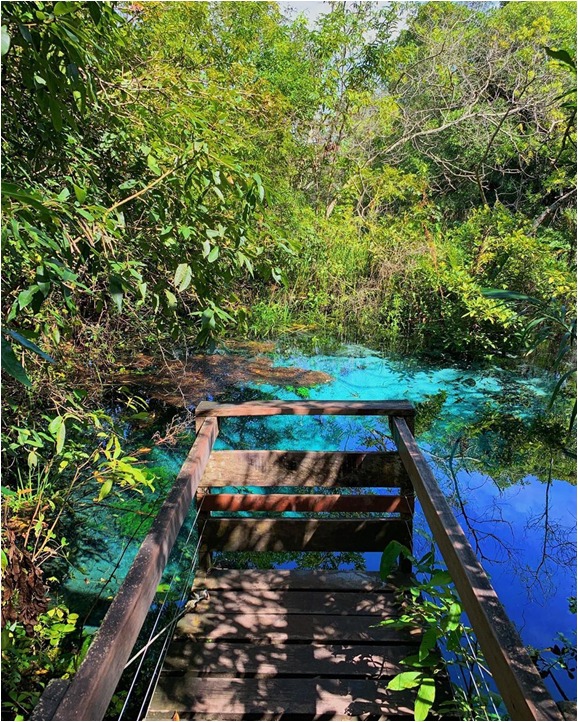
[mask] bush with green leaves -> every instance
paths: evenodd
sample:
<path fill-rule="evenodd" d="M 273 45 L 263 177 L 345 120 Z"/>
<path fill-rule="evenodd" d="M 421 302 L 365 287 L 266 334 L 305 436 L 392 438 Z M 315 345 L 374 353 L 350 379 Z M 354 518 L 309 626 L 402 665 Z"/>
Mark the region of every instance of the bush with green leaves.
<path fill-rule="evenodd" d="M 2 630 L 2 660 L 3 666 L 2 685 L 3 689 L 2 708 L 11 719 L 20 720 L 29 719 L 30 712 L 38 702 L 42 689 L 49 680 L 55 677 L 67 679 L 76 671 L 91 641 L 91 637 L 85 634 L 78 627 L 78 614 L 72 613 L 65 605 L 55 605 L 40 615 L 31 635 L 18 621 L 8 621 Z"/>
<path fill-rule="evenodd" d="M 413 572 L 410 583 L 398 585 L 397 597 L 401 607 L 401 613 L 398 618 L 385 619 L 380 625 L 401 629 L 422 629 L 423 633 L 417 654 L 404 658 L 401 663 L 408 668 L 396 675 L 388 684 L 388 688 L 394 692 L 408 689 L 417 689 L 413 718 L 424 721 L 433 707 L 443 719 L 445 714 L 461 719 L 501 719 L 490 711 L 490 702 L 495 709 L 500 703 L 500 697 L 492 692 L 482 693 L 480 665 L 485 666 L 484 658 L 472 638 L 473 632 L 463 619 L 463 608 L 448 571 L 436 559 L 435 548 L 433 544 L 426 554 L 417 560 L 408 548 L 394 540 L 386 548 L 381 559 L 380 574 L 384 582 L 397 568 L 398 560 L 402 558 L 411 562 Z M 436 704 L 436 692 L 440 677 L 446 677 L 450 666 L 462 671 L 463 686 L 452 685 L 454 698 Z"/>

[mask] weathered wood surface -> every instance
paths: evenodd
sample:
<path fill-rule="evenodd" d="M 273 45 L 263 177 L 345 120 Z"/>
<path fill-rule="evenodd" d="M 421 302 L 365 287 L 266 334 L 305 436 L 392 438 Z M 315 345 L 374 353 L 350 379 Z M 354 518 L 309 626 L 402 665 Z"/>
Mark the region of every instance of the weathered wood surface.
<path fill-rule="evenodd" d="M 413 702 L 415 694 L 410 691 L 392 692 L 387 690 L 387 681 L 350 679 L 300 679 L 202 678 L 191 676 L 166 676 L 161 688 L 157 687 L 147 716 L 149 720 L 170 720 L 176 711 L 180 719 L 202 719 L 232 720 L 247 718 L 252 715 L 257 719 L 285 719 L 287 714 L 298 720 L 317 720 L 396 719 L 413 719 Z"/>
<path fill-rule="evenodd" d="M 170 553 L 195 493 L 218 433 L 218 425 L 215 419 L 208 419 L 203 425 L 181 469 L 173 486 L 142 544 L 126 577 L 111 605 L 95 638 L 84 660 L 59 704 L 52 719 L 59 720 L 98 720 L 102 719 L 148 612 Z"/>
<path fill-rule="evenodd" d="M 386 689 L 388 680 L 402 669 L 400 660 L 418 651 L 422 632 L 417 628 L 411 633 L 377 625 L 382 619 L 399 614 L 390 585 L 383 583 L 376 574 L 353 572 L 318 572 L 299 570 L 213 570 L 196 577 L 193 590 L 210 589 L 209 605 L 219 598 L 222 608 L 232 607 L 237 597 L 237 608 L 222 614 L 208 614 L 198 605 L 179 622 L 147 714 L 148 720 L 171 719 L 176 713 L 180 719 L 367 719 L 368 715 L 381 719 L 411 719 L 416 691 L 392 692 Z M 280 609 L 276 614 L 258 613 L 272 603 Z M 362 605 L 369 600 L 370 612 L 363 615 Z M 342 614 L 334 613 L 336 604 Z M 342 613 L 354 609 L 356 614 Z"/>
<path fill-rule="evenodd" d="M 173 643 L 164 663 L 164 670 L 174 672 L 184 672 L 192 676 L 251 676 L 268 677 L 281 675 L 296 676 L 303 674 L 330 677 L 372 678 L 390 677 L 404 670 L 401 660 L 415 652 L 415 645 L 349 645 L 313 643 L 309 644 L 257 645 L 236 642 L 200 643 L 180 638 Z"/>
<path fill-rule="evenodd" d="M 191 614 L 186 615 L 179 620 L 175 633 L 175 638 L 186 636 L 201 641 L 229 640 L 276 643 L 331 640 L 336 643 L 363 642 L 394 642 L 407 643 L 421 638 L 421 630 L 400 630 L 387 626 L 373 627 L 380 620 L 374 615 L 349 616 L 325 614 L 228 614 Z"/>
<path fill-rule="evenodd" d="M 411 537 L 409 522 L 393 518 L 362 520 L 354 519 L 293 519 L 209 518 L 204 526 L 203 539 L 208 549 L 222 551 L 368 551 L 383 551 L 390 541 L 396 540 L 406 544 Z"/>
<path fill-rule="evenodd" d="M 367 487 L 391 487 L 411 489 L 411 483 L 397 452 L 325 452 L 220 450 L 213 452 L 202 479 L 201 488 L 236 486 Z"/>
<path fill-rule="evenodd" d="M 206 494 L 202 499 L 202 504 L 201 508 L 203 512 L 217 511 L 222 512 L 309 512 L 392 513 L 410 515 L 411 507 L 406 498 L 396 495 L 321 495 L 309 494 L 305 495 L 285 494 L 252 495 L 244 494 Z"/>
<path fill-rule="evenodd" d="M 29 718 L 30 722 L 45 720 L 52 720 L 70 684 L 70 680 L 60 679 L 52 679 L 45 688 L 39 701 Z"/>
<path fill-rule="evenodd" d="M 195 409 L 196 418 L 283 415 L 385 415 L 403 417 L 415 417 L 415 409 L 412 403 L 405 400 L 359 401 L 346 400 L 342 401 L 300 401 L 276 400 L 272 401 L 251 401 L 239 403 L 219 403 L 203 401 Z"/>
<path fill-rule="evenodd" d="M 392 613 L 397 606 L 391 592 L 370 593 L 364 592 L 315 591 L 305 590 L 296 591 L 272 590 L 238 591 L 221 590 L 211 593 L 196 605 L 195 610 L 196 614 L 233 614 L 237 613 L 250 614 L 312 614 L 310 612 L 348 615 Z"/>
<path fill-rule="evenodd" d="M 281 569 L 269 570 L 249 570 L 219 569 L 215 568 L 208 572 L 198 572 L 195 578 L 194 588 L 198 590 L 244 590 L 254 592 L 260 590 L 311 590 L 364 592 L 381 591 L 394 591 L 400 583 L 407 584 L 408 578 L 401 575 L 392 577 L 387 581 L 382 580 L 377 572 L 341 571 L 314 571 L 298 569 L 294 570 Z"/>
<path fill-rule="evenodd" d="M 490 669 L 510 715 L 513 720 L 561 720 L 562 716 L 557 706 L 549 695 L 516 630 L 510 621 L 491 584 L 455 517 L 430 468 L 423 456 L 404 418 L 393 418 L 392 429 L 399 452 L 410 477 L 431 530 L 443 556 Z"/>

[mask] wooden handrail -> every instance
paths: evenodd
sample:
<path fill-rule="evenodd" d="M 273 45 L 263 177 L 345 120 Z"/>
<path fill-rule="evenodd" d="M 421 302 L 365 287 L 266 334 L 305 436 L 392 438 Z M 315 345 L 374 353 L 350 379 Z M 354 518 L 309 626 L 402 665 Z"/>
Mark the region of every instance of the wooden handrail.
<path fill-rule="evenodd" d="M 230 403 L 200 402 L 195 410 L 195 416 L 200 419 L 210 417 L 267 416 L 272 415 L 383 415 L 405 417 L 414 417 L 415 409 L 412 403 L 404 400 L 366 401 L 294 401 L 275 400 L 273 401 L 252 401 L 235 404 Z"/>
<path fill-rule="evenodd" d="M 125 579 L 116 595 L 84 660 L 52 715 L 42 719 L 67 720 L 102 720 L 148 612 L 169 556 L 195 494 L 218 433 L 217 419 L 207 419 L 202 425 L 174 484 L 142 544 Z"/>
<path fill-rule="evenodd" d="M 512 720 L 563 720 L 560 710 L 550 696 L 515 628 L 509 619 L 462 529 L 457 521 L 428 464 L 424 458 L 404 418 L 393 418 L 391 422 L 393 437 L 431 530 L 448 568 L 492 674 Z"/>

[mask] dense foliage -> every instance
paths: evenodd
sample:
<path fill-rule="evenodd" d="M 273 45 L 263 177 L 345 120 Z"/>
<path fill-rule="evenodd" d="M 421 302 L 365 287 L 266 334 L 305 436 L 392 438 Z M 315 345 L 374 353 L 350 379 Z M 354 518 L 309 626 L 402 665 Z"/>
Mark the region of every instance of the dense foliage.
<path fill-rule="evenodd" d="M 368 345 L 471 358 L 507 356 L 537 347 L 546 363 L 572 355 L 573 269 L 575 250 L 575 6 L 571 3 L 332 3 L 314 26 L 274 2 L 165 3 L 53 2 L 29 0 L 2 5 L 2 106 L 4 290 L 2 299 L 3 427 L 5 468 L 4 647 L 15 675 L 6 682 L 8 715 L 28 714 L 45 679 L 68 673 L 84 641 L 73 635 L 77 617 L 62 606 L 49 607 L 46 574 L 53 573 L 68 544 L 63 530 L 79 505 L 101 502 L 124 487 L 136 492 L 151 489 L 155 478 L 122 448 L 122 434 L 102 401 L 109 372 L 143 349 L 161 355 L 170 350 L 209 343 L 227 333 L 261 338 L 292 335 L 360 341 Z M 137 419 L 145 403 L 121 389 L 124 408 Z M 489 287 L 518 294 L 511 303 L 483 291 Z"/>

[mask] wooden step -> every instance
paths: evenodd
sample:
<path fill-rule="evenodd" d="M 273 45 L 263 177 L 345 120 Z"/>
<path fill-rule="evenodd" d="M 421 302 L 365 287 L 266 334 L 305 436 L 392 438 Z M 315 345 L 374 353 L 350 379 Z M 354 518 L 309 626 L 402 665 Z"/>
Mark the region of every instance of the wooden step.
<path fill-rule="evenodd" d="M 200 571 L 196 573 L 193 588 L 197 590 L 245 590 L 249 591 L 264 590 L 310 590 L 367 592 L 388 590 L 393 592 L 402 583 L 406 584 L 409 578 L 405 575 L 392 576 L 386 581 L 381 580 L 378 572 L 329 570 L 317 571 L 298 569 L 293 570 L 281 569 L 251 570 L 223 569 L 214 568 L 209 572 Z"/>
<path fill-rule="evenodd" d="M 397 452 L 327 452 L 222 450 L 212 452 L 198 489 L 211 489 L 216 487 L 279 486 L 314 487 L 399 487 L 411 490 L 411 483 Z"/>
<path fill-rule="evenodd" d="M 235 519 L 209 518 L 204 526 L 203 533 L 203 542 L 209 550 L 224 551 L 383 551 L 390 541 L 397 540 L 407 545 L 411 543 L 411 528 L 406 521 L 394 518 L 363 520 L 339 519 L 261 519 L 239 518 Z"/>
<path fill-rule="evenodd" d="M 201 678 L 189 675 L 164 677 L 162 688 L 157 688 L 147 716 L 148 720 L 166 720 L 175 719 L 175 713 L 182 719 L 190 720 L 195 719 L 240 720 L 250 715 L 258 719 L 285 719 L 287 715 L 299 720 L 341 720 L 380 719 L 413 719 L 413 701 L 416 694 L 410 691 L 394 692 L 388 690 L 386 681 L 351 679 L 287 679 L 223 678 Z"/>
<path fill-rule="evenodd" d="M 401 660 L 415 652 L 415 645 L 374 645 L 352 644 L 346 645 L 313 643 L 309 644 L 257 645 L 235 642 L 213 642 L 201 643 L 186 639 L 179 639 L 174 641 L 165 660 L 164 669 L 172 672 L 181 671 L 194 676 L 248 676 L 252 677 L 305 676 L 381 678 L 393 676 L 402 670 Z"/>
<path fill-rule="evenodd" d="M 411 719 L 416 690 L 393 692 L 387 689 L 387 681 L 404 669 L 402 660 L 418 651 L 422 631 L 379 626 L 381 620 L 398 617 L 400 609 L 392 582 L 384 583 L 377 574 L 361 572 L 286 570 L 215 570 L 197 576 L 192 591 L 208 590 L 208 596 L 178 622 L 147 716 L 149 720 L 170 719 L 332 719 L 337 720 L 374 719 Z"/>
<path fill-rule="evenodd" d="M 208 598 L 201 600 L 195 607 L 196 614 L 235 614 L 240 612 L 259 615 L 268 614 L 294 614 L 298 615 L 311 614 L 312 609 L 321 614 L 350 615 L 390 614 L 397 605 L 392 592 L 376 592 L 300 591 L 268 590 L 249 591 L 215 590 L 209 593 Z"/>
<path fill-rule="evenodd" d="M 418 644 L 422 633 L 418 628 L 411 631 L 377 625 L 386 615 L 366 615 L 352 616 L 313 614 L 309 615 L 293 614 L 200 614 L 191 613 L 186 615 L 178 622 L 175 632 L 176 637 L 186 636 L 199 641 L 231 640 L 273 643 L 322 641 L 329 640 L 336 642 L 400 642 L 407 643 L 413 641 Z"/>

